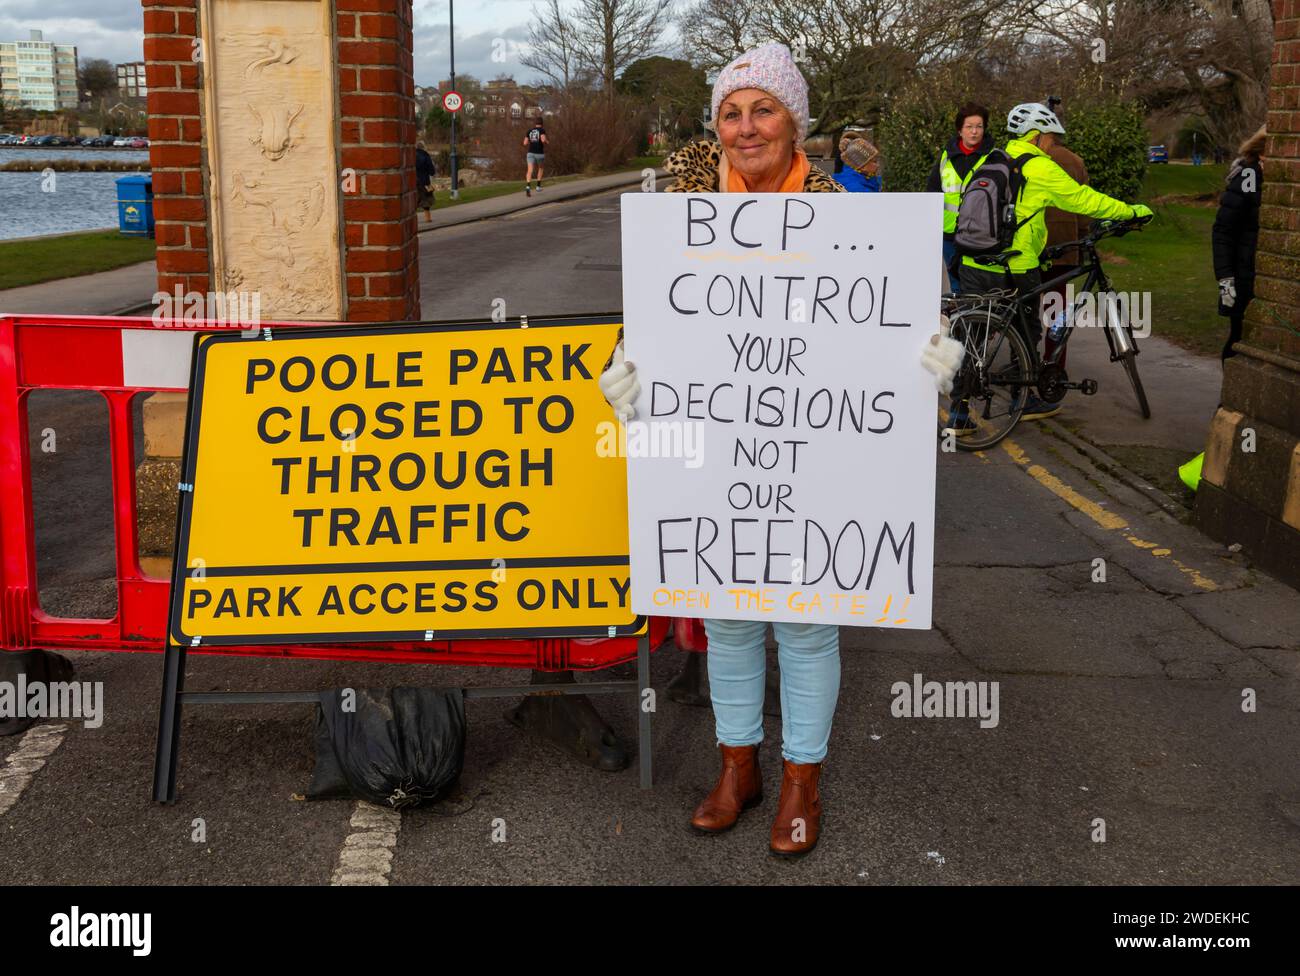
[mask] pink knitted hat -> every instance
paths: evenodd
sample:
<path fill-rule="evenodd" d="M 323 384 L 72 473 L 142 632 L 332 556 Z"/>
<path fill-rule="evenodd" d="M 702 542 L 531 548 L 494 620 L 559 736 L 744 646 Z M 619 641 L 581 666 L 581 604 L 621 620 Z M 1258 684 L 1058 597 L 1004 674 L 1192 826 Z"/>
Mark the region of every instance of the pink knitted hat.
<path fill-rule="evenodd" d="M 721 103 L 733 92 L 747 88 L 761 89 L 776 97 L 791 114 L 797 126 L 797 140 L 801 142 L 807 134 L 809 123 L 807 84 L 786 45 L 774 42 L 762 45 L 744 53 L 723 68 L 715 82 L 712 95 L 710 128 L 716 131 L 718 114 Z"/>

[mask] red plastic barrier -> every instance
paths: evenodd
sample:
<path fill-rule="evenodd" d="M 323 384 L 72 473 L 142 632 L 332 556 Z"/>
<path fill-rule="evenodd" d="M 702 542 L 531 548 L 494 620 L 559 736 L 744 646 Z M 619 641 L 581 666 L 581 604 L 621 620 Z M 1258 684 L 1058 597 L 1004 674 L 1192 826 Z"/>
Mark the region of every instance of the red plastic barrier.
<path fill-rule="evenodd" d="M 121 317 L 0 314 L 0 520 L 0 648 L 11 651 L 32 648 L 162 652 L 167 628 L 169 581 L 146 576 L 140 566 L 137 548 L 133 396 L 151 392 L 185 392 L 188 371 L 165 361 L 177 342 L 192 342 L 191 332 L 230 330 L 231 325 Z M 111 457 L 118 610 L 112 619 L 55 618 L 41 610 L 38 599 L 26 398 L 35 389 L 91 390 L 100 393 L 107 403 Z M 194 653 L 533 668 L 545 670 L 598 669 L 636 658 L 637 637 L 600 639 L 487 639 L 355 644 L 313 644 L 192 649 Z M 667 638 L 671 620 L 654 616 L 649 620 L 652 649 Z M 281 330 L 304 324 L 265 322 L 261 326 Z M 168 374 L 163 382 L 147 380 L 150 375 Z M 165 349 L 150 349 L 163 336 Z"/>
<path fill-rule="evenodd" d="M 691 618 L 674 618 L 672 621 L 674 642 L 678 648 L 684 651 L 701 652 L 707 651 L 707 639 L 702 620 Z"/>

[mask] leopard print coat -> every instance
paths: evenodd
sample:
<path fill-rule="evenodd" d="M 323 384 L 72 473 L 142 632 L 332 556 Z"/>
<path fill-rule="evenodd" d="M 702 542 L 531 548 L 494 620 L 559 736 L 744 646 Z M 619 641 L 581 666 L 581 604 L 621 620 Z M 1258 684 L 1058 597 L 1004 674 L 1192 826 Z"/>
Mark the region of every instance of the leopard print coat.
<path fill-rule="evenodd" d="M 677 179 L 665 192 L 719 192 L 719 176 L 718 169 L 722 152 L 721 144 L 715 141 L 691 142 L 664 159 L 664 168 Z M 844 192 L 844 188 L 814 164 L 811 168 L 804 184 L 803 192 Z"/>

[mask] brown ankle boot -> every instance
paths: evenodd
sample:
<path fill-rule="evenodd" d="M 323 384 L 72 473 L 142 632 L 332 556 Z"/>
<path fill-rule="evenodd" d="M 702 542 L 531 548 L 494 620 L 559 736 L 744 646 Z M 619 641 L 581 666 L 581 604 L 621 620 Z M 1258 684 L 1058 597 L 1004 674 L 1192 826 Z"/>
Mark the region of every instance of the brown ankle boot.
<path fill-rule="evenodd" d="M 757 760 L 759 745 L 732 747 L 719 743 L 722 759 L 722 771 L 715 787 L 695 810 L 691 822 L 693 827 L 703 832 L 721 832 L 731 829 L 736 823 L 742 811 L 762 801 L 762 779 Z"/>
<path fill-rule="evenodd" d="M 798 764 L 784 760 L 782 785 L 777 814 L 771 830 L 770 849 L 773 854 L 790 857 L 803 855 L 811 851 L 818 841 L 822 808 L 818 785 L 822 763 Z"/>

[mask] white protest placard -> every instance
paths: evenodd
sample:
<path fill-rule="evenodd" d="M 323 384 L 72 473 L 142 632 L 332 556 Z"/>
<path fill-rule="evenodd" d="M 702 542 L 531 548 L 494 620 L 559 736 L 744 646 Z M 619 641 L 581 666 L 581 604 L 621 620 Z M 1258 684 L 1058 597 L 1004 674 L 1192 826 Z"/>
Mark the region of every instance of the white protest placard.
<path fill-rule="evenodd" d="M 936 400 L 932 377 L 920 364 L 921 350 L 938 325 L 941 199 L 937 194 L 629 194 L 622 195 L 622 269 L 626 358 L 636 365 L 642 389 L 626 437 L 633 608 L 637 613 L 925 629 L 931 626 L 936 455 Z"/>

